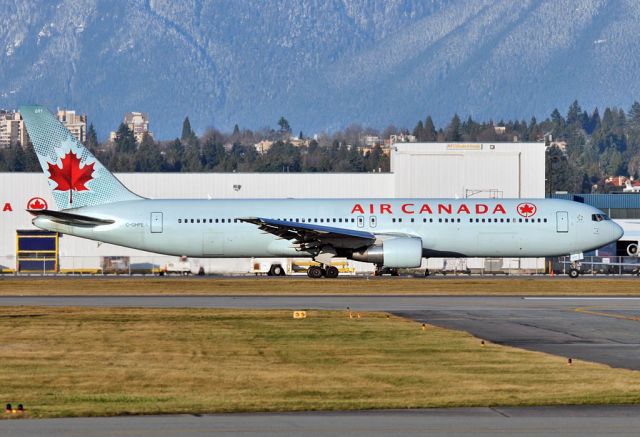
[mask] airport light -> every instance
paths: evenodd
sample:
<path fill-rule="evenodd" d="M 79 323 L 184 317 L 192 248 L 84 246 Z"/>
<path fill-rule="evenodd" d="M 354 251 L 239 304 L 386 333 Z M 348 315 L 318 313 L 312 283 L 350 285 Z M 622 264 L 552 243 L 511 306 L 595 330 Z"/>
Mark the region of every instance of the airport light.
<path fill-rule="evenodd" d="M 572 358 L 568 358 L 567 361 L 567 365 L 571 366 L 572 364 Z"/>
<path fill-rule="evenodd" d="M 424 323 L 422 323 L 421 328 L 424 332 L 426 329 L 426 324 Z"/>
<path fill-rule="evenodd" d="M 12 405 L 9 403 L 7 403 L 5 409 L 5 413 L 11 413 L 12 411 Z"/>

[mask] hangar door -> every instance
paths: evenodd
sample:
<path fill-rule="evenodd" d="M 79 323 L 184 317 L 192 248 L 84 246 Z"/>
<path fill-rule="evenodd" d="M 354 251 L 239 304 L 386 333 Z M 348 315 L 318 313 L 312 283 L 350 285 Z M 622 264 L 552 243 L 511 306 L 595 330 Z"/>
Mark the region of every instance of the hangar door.
<path fill-rule="evenodd" d="M 59 237 L 57 233 L 53 232 L 38 230 L 17 230 L 16 233 L 16 268 L 18 272 L 27 273 L 56 273 L 58 270 L 58 259 Z"/>

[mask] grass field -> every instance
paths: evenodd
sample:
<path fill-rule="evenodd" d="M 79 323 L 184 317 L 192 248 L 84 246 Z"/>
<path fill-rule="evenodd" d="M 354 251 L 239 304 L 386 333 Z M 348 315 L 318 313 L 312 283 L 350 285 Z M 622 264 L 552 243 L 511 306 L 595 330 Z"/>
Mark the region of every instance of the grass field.
<path fill-rule="evenodd" d="M 202 295 L 307 294 L 383 294 L 387 295 L 410 294 L 439 295 L 576 295 L 591 294 L 640 295 L 640 280 L 635 278 L 616 279 L 592 278 L 569 279 L 565 277 L 549 278 L 533 278 L 513 277 L 496 279 L 484 278 L 453 278 L 447 279 L 413 278 L 343 278 L 336 280 L 313 280 L 305 277 L 285 278 L 142 278 L 137 277 L 129 278 L 106 277 L 102 278 L 42 278 L 38 277 L 28 278 L 0 277 L 0 295 L 138 295 L 197 294 Z"/>
<path fill-rule="evenodd" d="M 307 319 L 294 320 L 290 311 L 182 309 L 0 308 L 0 331 L 4 333 L 0 349 L 0 402 L 24 403 L 28 417 L 45 417 L 130 414 L 317 410 L 505 405 L 640 403 L 640 372 L 610 368 L 603 365 L 576 361 L 570 367 L 564 358 L 491 344 L 483 345 L 469 334 L 428 326 L 424 331 L 418 323 L 380 313 L 364 313 L 351 320 L 345 312 L 311 311 Z"/>

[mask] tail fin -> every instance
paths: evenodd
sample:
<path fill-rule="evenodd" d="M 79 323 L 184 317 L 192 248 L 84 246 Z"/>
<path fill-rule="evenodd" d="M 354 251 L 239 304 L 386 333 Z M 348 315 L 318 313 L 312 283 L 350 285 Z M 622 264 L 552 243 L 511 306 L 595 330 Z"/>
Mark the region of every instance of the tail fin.
<path fill-rule="evenodd" d="M 60 210 L 98 205 L 122 201 L 139 199 L 140 197 L 132 193 L 91 154 L 46 108 L 39 106 L 21 106 L 20 112 L 25 122 L 28 133 L 43 171 L 48 177 L 53 196 Z"/>

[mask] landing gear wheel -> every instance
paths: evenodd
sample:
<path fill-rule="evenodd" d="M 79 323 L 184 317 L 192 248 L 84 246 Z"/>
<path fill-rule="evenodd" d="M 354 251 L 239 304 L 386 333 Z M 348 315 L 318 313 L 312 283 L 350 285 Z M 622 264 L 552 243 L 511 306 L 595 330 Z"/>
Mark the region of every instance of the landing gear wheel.
<path fill-rule="evenodd" d="M 572 278 L 578 278 L 580 274 L 580 272 L 579 270 L 575 268 L 571 268 L 568 273 L 568 276 Z"/>
<path fill-rule="evenodd" d="M 429 269 L 426 269 L 424 275 L 426 277 L 430 276 L 430 274 Z"/>
<path fill-rule="evenodd" d="M 323 275 L 323 270 L 318 266 L 311 266 L 307 271 L 307 273 L 310 278 L 317 279 L 322 277 Z"/>
<path fill-rule="evenodd" d="M 333 266 L 330 266 L 326 268 L 326 277 L 329 278 L 337 278 L 339 274 L 338 268 L 337 268 Z"/>

